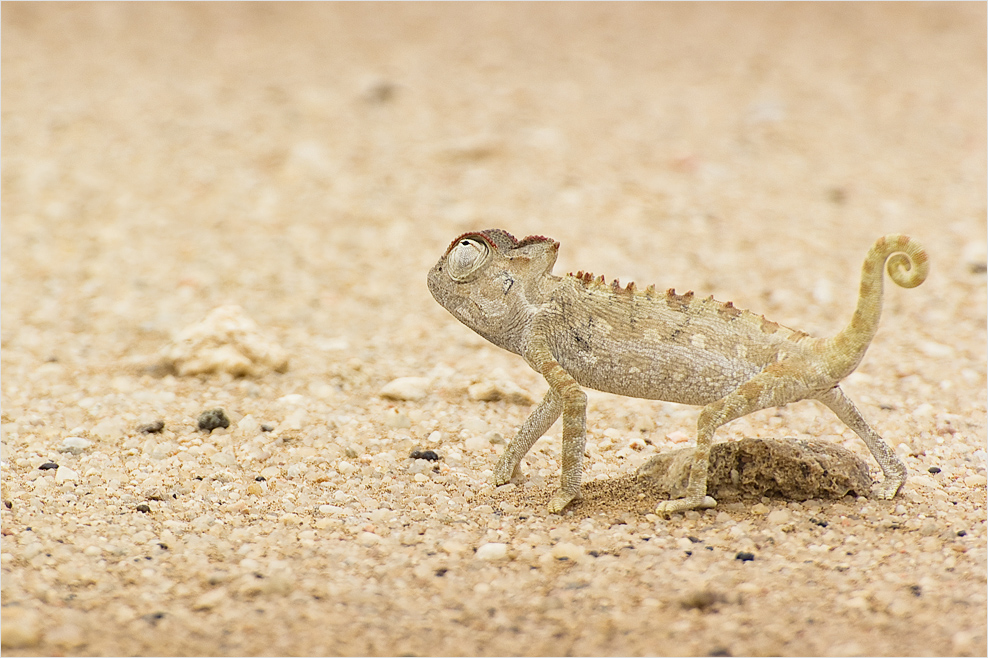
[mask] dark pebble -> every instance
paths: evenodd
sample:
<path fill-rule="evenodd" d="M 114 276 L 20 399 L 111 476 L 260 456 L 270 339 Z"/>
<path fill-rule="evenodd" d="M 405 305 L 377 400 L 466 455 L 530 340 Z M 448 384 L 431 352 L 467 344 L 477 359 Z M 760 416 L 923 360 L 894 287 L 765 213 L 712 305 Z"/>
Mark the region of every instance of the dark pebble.
<path fill-rule="evenodd" d="M 149 506 L 145 503 L 141 503 L 136 506 L 136 510 L 143 513 L 149 513 L 151 510 Z"/>
<path fill-rule="evenodd" d="M 754 561 L 755 557 L 754 553 L 741 551 L 736 554 L 735 559 L 745 562 L 748 561 Z"/>
<path fill-rule="evenodd" d="M 55 470 L 59 468 L 59 465 L 53 462 L 47 462 L 39 466 L 39 470 Z"/>
<path fill-rule="evenodd" d="M 932 466 L 928 468 L 928 472 L 932 474 L 936 474 L 941 472 L 941 471 L 940 467 L 936 466 Z"/>
<path fill-rule="evenodd" d="M 718 647 L 711 650 L 712 651 L 706 655 L 713 657 L 723 657 L 728 658 L 733 656 L 729 649 L 722 647 Z"/>
<path fill-rule="evenodd" d="M 147 424 L 141 425 L 136 429 L 141 433 L 148 434 L 155 433 L 159 433 L 163 431 L 165 424 L 163 420 L 156 420 Z"/>
<path fill-rule="evenodd" d="M 691 535 L 687 537 L 690 542 L 695 543 L 701 543 L 704 541 L 703 540 L 697 537 Z"/>
<path fill-rule="evenodd" d="M 198 418 L 198 429 L 205 431 L 211 431 L 217 428 L 228 428 L 230 425 L 230 421 L 223 409 L 217 408 L 202 412 Z"/>
<path fill-rule="evenodd" d="M 438 461 L 440 458 L 436 452 L 432 450 L 418 451 L 420 450 L 413 450 L 410 454 L 411 459 L 424 459 L 430 461 Z"/>
<path fill-rule="evenodd" d="M 262 432 L 269 432 L 273 431 L 274 428 L 275 427 L 269 424 L 261 424 L 260 428 Z"/>
<path fill-rule="evenodd" d="M 448 568 L 443 567 L 441 568 L 436 569 L 435 574 L 438 577 L 443 577 L 448 572 Z"/>
<path fill-rule="evenodd" d="M 963 537 L 967 535 L 967 532 L 964 530 L 959 530 L 961 531 L 957 531 L 956 535 L 959 537 Z"/>
<path fill-rule="evenodd" d="M 260 475 L 255 477 L 255 481 L 260 482 L 266 481 L 266 479 L 264 476 L 260 476 Z"/>
<path fill-rule="evenodd" d="M 922 592 L 922 589 L 920 585 L 916 584 L 917 585 L 911 585 L 909 589 L 913 595 L 917 597 L 921 596 Z"/>
<path fill-rule="evenodd" d="M 828 526 L 828 522 L 824 520 L 819 520 L 814 518 L 810 518 L 810 522 L 818 526 L 822 527 L 826 527 Z"/>

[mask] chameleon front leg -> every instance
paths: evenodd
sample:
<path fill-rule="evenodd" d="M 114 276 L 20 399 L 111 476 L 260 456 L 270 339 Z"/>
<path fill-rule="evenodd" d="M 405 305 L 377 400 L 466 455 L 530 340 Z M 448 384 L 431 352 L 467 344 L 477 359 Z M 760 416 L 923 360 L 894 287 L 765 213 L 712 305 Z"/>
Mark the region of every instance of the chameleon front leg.
<path fill-rule="evenodd" d="M 550 513 L 558 513 L 580 495 L 580 485 L 586 437 L 586 415 L 587 397 L 574 378 L 565 371 L 552 355 L 547 345 L 541 341 L 533 341 L 526 358 L 543 376 L 549 385 L 550 391 L 543 402 L 526 424 L 538 428 L 545 422 L 545 430 L 561 413 L 563 426 L 562 447 L 562 472 L 560 486 L 549 501 L 547 508 Z M 520 441 L 520 431 L 518 449 L 530 447 L 531 441 L 526 445 Z M 545 409 L 545 418 L 534 420 L 535 416 Z M 502 459 L 507 469 L 507 459 Z M 531 438 L 526 435 L 525 442 Z"/>
<path fill-rule="evenodd" d="M 855 406 L 837 385 L 836 386 L 815 397 L 828 407 L 864 441 L 881 468 L 885 477 L 883 482 L 876 486 L 876 496 L 882 499 L 892 499 L 903 485 L 907 476 L 907 469 L 888 444 L 869 426 Z"/>
<path fill-rule="evenodd" d="M 550 388 L 539 405 L 525 421 L 502 455 L 493 471 L 492 484 L 498 486 L 508 483 L 512 479 L 520 475 L 520 463 L 532 446 L 551 426 L 559 417 L 563 408 L 562 399 L 554 388 Z"/>

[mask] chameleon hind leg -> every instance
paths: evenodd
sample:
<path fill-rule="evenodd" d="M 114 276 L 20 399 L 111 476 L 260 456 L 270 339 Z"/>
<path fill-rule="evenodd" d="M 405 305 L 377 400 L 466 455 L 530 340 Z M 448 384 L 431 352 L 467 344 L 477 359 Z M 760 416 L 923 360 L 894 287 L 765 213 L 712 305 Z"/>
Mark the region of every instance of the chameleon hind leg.
<path fill-rule="evenodd" d="M 883 471 L 885 477 L 882 483 L 875 485 L 875 495 L 882 499 L 892 499 L 903 486 L 907 476 L 907 470 L 904 464 L 895 454 L 891 447 L 869 426 L 855 406 L 839 387 L 836 386 L 815 397 L 828 407 L 850 428 L 863 440 Z"/>
<path fill-rule="evenodd" d="M 707 481 L 711 446 L 715 430 L 728 422 L 765 408 L 782 405 L 805 398 L 808 391 L 805 384 L 797 377 L 801 367 L 795 363 L 783 361 L 770 366 L 723 398 L 704 406 L 698 418 L 696 443 L 685 497 L 679 499 L 664 501 L 657 506 L 656 513 L 665 514 L 695 509 L 707 509 L 716 506 L 716 500 L 707 494 Z"/>

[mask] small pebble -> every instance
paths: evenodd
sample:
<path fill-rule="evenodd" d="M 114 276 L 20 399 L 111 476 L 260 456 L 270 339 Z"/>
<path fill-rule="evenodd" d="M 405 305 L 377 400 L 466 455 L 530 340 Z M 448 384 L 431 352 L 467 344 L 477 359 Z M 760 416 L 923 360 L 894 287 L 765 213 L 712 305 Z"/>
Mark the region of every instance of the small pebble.
<path fill-rule="evenodd" d="M 79 477 L 79 473 L 74 470 L 64 466 L 57 469 L 55 479 L 58 484 L 69 480 L 77 480 Z"/>
<path fill-rule="evenodd" d="M 72 436 L 64 438 L 59 451 L 77 455 L 80 454 L 92 445 L 92 441 L 82 437 Z"/>
<path fill-rule="evenodd" d="M 422 377 L 402 377 L 393 380 L 380 389 L 380 396 L 389 399 L 403 401 L 411 401 L 420 400 L 426 397 L 430 379 Z"/>
<path fill-rule="evenodd" d="M 440 458 L 438 454 L 432 450 L 419 451 L 421 450 L 413 450 L 410 454 L 410 458 L 415 459 L 422 459 L 430 461 L 438 461 Z"/>
<path fill-rule="evenodd" d="M 39 465 L 39 470 L 55 470 L 59 468 L 59 464 L 52 462 L 47 462 Z"/>
<path fill-rule="evenodd" d="M 475 555 L 477 559 L 488 561 L 492 561 L 504 559 L 508 556 L 508 546 L 504 543 L 485 543 L 477 548 Z"/>
<path fill-rule="evenodd" d="M 928 472 L 932 474 L 936 474 L 941 472 L 941 471 L 940 467 L 936 466 L 932 466 L 928 468 Z"/>
<path fill-rule="evenodd" d="M 162 432 L 165 426 L 164 421 L 159 419 L 149 423 L 141 425 L 137 428 L 138 432 L 145 434 L 158 433 Z"/>
<path fill-rule="evenodd" d="M 261 424 L 260 428 L 262 432 L 271 432 L 274 430 L 274 426 L 269 424 Z"/>
<path fill-rule="evenodd" d="M 222 408 L 217 408 L 202 412 L 198 418 L 198 429 L 210 432 L 217 428 L 229 428 L 231 422 Z"/>
<path fill-rule="evenodd" d="M 143 513 L 148 513 L 151 511 L 150 506 L 145 503 L 141 503 L 136 506 L 136 510 Z"/>
<path fill-rule="evenodd" d="M 735 559 L 745 562 L 748 561 L 753 561 L 755 558 L 754 554 L 750 552 L 741 551 L 736 554 Z"/>

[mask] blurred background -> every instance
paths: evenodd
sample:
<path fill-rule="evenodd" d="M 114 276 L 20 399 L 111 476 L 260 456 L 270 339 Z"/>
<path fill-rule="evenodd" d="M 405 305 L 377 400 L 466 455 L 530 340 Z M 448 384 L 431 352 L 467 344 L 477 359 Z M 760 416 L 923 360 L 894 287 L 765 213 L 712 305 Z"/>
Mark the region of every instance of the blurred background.
<path fill-rule="evenodd" d="M 955 324 L 954 310 L 985 301 L 947 282 L 957 278 L 983 285 L 985 230 L 985 6 L 977 3 L 815 4 L 216 4 L 5 4 L 2 19 L 2 215 L 3 345 L 5 357 L 110 362 L 153 353 L 176 331 L 222 303 L 235 302 L 297 352 L 316 340 L 336 345 L 393 347 L 395 340 L 442 352 L 447 332 L 467 336 L 428 296 L 424 274 L 459 232 L 498 226 L 518 235 L 545 234 L 563 242 L 557 273 L 582 269 L 665 288 L 695 289 L 815 333 L 836 332 L 852 311 L 861 259 L 875 237 L 890 231 L 912 233 L 931 249 L 935 275 L 907 304 L 911 309 L 936 296 L 943 313 L 925 316 L 932 335 Z"/>

